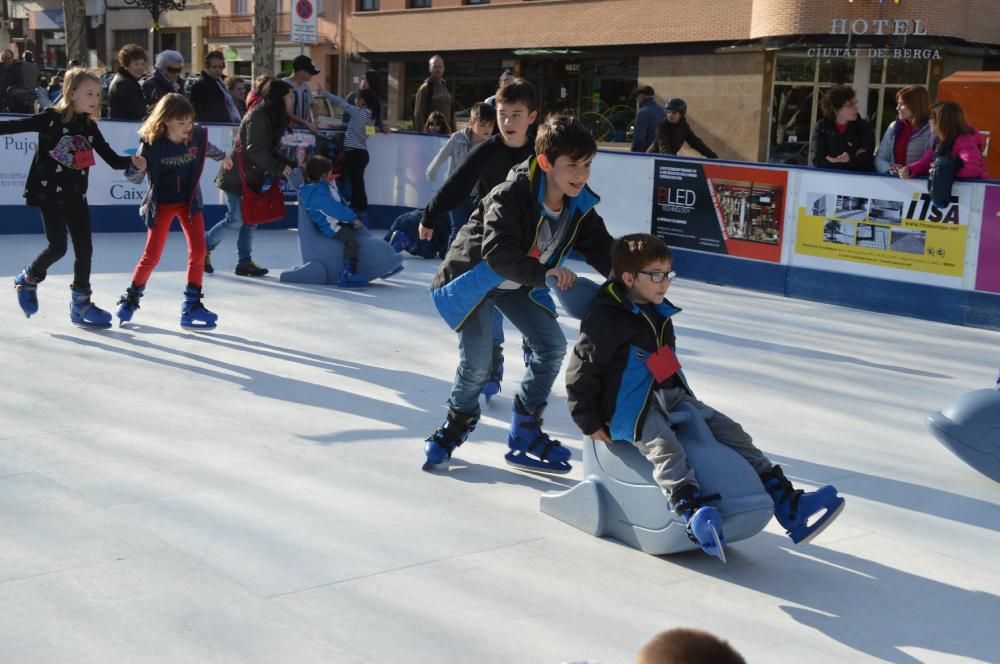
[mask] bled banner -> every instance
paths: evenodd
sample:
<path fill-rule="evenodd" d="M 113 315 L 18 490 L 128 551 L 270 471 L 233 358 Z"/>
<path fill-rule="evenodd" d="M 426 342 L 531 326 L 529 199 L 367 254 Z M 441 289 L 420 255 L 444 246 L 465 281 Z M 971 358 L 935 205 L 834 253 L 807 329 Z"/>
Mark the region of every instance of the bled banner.
<path fill-rule="evenodd" d="M 899 270 L 926 275 L 919 282 L 961 288 L 974 186 L 967 183 L 955 183 L 949 204 L 942 208 L 932 207 L 926 181 L 808 171 L 801 173 L 797 206 L 797 227 L 794 262 L 824 269 L 896 279 L 906 278 L 892 271 Z M 823 259 L 818 263 L 799 260 L 799 256 Z"/>
<path fill-rule="evenodd" d="M 975 290 L 1000 293 L 1000 186 L 993 185 L 985 188 L 977 272 L 975 286 Z"/>
<path fill-rule="evenodd" d="M 787 173 L 783 170 L 679 160 L 656 159 L 654 167 L 651 233 L 662 239 L 670 246 L 775 262 L 780 262 L 785 193 L 787 189 Z"/>
<path fill-rule="evenodd" d="M 24 205 L 23 190 L 37 146 L 37 133 L 24 133 L 0 136 L 0 205 Z M 90 205 L 133 205 L 137 208 L 147 189 L 147 183 L 132 184 L 125 177 L 124 171 L 112 170 L 100 157 L 95 155 L 95 164 L 90 168 L 87 200 Z M 139 147 L 138 123 L 103 120 L 98 125 L 102 134 L 112 148 L 120 154 L 135 154 Z M 202 195 L 206 204 L 224 204 L 222 194 L 215 188 L 213 181 L 221 165 L 210 161 L 205 166 L 201 180 Z M 207 125 L 210 142 L 229 153 L 233 145 L 236 125 Z M 6 115 L 1 121 L 15 117 Z"/>

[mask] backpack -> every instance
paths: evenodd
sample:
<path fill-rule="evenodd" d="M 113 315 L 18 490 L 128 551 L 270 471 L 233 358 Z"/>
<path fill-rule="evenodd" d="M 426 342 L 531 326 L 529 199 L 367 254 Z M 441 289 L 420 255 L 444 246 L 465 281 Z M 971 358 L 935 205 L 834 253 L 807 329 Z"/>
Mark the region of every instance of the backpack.
<path fill-rule="evenodd" d="M 31 114 L 35 113 L 36 94 L 31 90 L 22 86 L 9 86 L 4 97 L 3 107 L 5 111 L 10 113 L 27 114 Z"/>

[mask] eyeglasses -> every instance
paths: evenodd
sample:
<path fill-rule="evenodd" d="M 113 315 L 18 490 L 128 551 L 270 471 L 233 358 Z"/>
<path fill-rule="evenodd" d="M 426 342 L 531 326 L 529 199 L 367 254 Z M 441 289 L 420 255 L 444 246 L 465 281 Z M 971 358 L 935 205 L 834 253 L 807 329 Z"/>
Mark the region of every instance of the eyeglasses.
<path fill-rule="evenodd" d="M 666 272 L 662 271 L 647 271 L 639 270 L 638 273 L 647 275 L 653 283 L 662 283 L 665 279 L 671 283 L 675 280 L 677 274 L 673 271 Z"/>
<path fill-rule="evenodd" d="M 167 67 L 166 70 L 170 73 L 175 74 L 179 74 L 183 71 L 181 67 Z"/>

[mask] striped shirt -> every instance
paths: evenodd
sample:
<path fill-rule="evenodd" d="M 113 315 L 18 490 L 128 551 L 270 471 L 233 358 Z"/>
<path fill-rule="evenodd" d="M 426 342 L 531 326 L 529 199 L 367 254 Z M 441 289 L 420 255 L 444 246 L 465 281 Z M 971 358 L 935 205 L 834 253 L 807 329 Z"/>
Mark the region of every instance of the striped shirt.
<path fill-rule="evenodd" d="M 373 125 L 371 111 L 367 108 L 363 108 L 348 104 L 345 100 L 327 91 L 325 95 L 328 100 L 351 115 L 345 131 L 344 148 L 367 150 L 367 143 L 366 125 Z"/>

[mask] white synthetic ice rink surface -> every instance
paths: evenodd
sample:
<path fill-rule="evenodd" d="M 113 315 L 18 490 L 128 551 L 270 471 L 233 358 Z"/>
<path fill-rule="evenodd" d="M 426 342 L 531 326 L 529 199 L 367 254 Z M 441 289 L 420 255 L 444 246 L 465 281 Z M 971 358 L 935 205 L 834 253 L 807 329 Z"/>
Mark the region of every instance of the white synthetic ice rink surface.
<path fill-rule="evenodd" d="M 67 322 L 71 255 L 59 262 L 39 291 L 42 311 L 29 321 L 19 311 L 9 280 L 42 246 L 43 236 L 0 236 L 0 270 L 8 293 L 0 298 L 0 662 L 427 662 L 627 662 L 654 633 L 675 626 L 702 626 L 728 639 L 752 662 L 999 662 L 1000 651 L 1000 486 L 966 467 L 928 435 L 923 418 L 964 391 L 993 385 L 1000 360 L 1000 333 L 881 315 L 700 283 L 680 279 L 672 289 L 681 359 L 699 397 L 743 423 L 760 445 L 802 486 L 833 481 L 848 501 L 844 515 L 811 545 L 795 549 L 774 521 L 761 535 L 730 546 L 727 566 L 698 552 L 659 559 L 585 534 L 538 512 L 539 494 L 580 480 L 579 466 L 566 478 L 534 476 L 509 469 L 503 461 L 511 395 L 519 378 L 517 331 L 507 330 L 511 359 L 504 388 L 446 476 L 422 473 L 422 441 L 441 421 L 455 362 L 456 339 L 433 311 L 426 291 L 435 263 L 408 258 L 404 272 L 363 292 L 279 284 L 276 273 L 299 262 L 292 231 L 258 232 L 254 257 L 273 272 L 262 281 L 235 277 L 232 240 L 215 253 L 216 275 L 206 277 L 207 305 L 221 315 L 217 332 L 193 335 L 178 328 L 184 242 L 174 232 L 132 327 L 101 332 L 76 329 Z M 95 302 L 111 309 L 142 249 L 143 234 L 95 235 Z M 562 380 L 558 381 L 545 427 L 579 454 L 579 435 L 568 417 Z M 575 320 L 562 319 L 568 337 L 575 338 Z"/>

